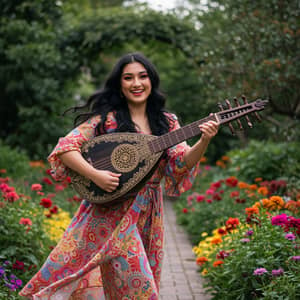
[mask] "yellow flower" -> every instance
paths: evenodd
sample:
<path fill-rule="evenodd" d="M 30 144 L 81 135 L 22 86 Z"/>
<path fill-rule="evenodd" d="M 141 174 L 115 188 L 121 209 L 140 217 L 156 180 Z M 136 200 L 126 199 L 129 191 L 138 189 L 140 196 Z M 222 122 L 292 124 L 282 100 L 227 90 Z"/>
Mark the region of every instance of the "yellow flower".
<path fill-rule="evenodd" d="M 44 221 L 44 228 L 50 239 L 56 242 L 58 242 L 61 238 L 64 232 L 68 226 L 70 224 L 71 220 L 69 213 L 66 212 L 60 209 L 58 214 L 53 214 L 50 218 L 46 218 Z"/>
<path fill-rule="evenodd" d="M 203 232 L 201 235 L 203 237 L 205 237 L 209 234 L 207 232 Z"/>

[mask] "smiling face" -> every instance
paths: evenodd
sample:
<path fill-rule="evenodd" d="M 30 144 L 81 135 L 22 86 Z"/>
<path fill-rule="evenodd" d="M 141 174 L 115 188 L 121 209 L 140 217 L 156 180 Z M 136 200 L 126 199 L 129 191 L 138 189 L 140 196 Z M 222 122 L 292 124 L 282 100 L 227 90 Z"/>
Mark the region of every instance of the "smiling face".
<path fill-rule="evenodd" d="M 148 97 L 151 93 L 151 88 L 152 88 L 150 79 L 146 69 L 142 64 L 137 62 L 132 63 L 128 64 L 124 67 L 121 78 L 121 90 L 123 94 L 127 100 L 129 106 L 132 105 L 136 106 L 137 105 L 146 105 Z"/>

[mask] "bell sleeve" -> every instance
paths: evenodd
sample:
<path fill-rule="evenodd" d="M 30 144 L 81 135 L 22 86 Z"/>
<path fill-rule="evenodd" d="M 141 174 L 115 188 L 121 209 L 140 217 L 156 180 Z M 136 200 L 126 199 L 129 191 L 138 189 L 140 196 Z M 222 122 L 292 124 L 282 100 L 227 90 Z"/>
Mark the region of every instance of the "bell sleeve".
<path fill-rule="evenodd" d="M 167 154 L 168 160 L 165 169 L 165 191 L 166 195 L 171 196 L 178 196 L 182 193 L 188 190 L 192 187 L 194 181 L 199 171 L 199 161 L 192 169 L 188 169 L 188 168 L 184 159 L 184 154 L 190 147 L 185 141 L 172 147 L 167 150 Z M 178 120 L 176 116 L 172 114 L 169 115 L 170 123 L 170 131 L 177 130 L 180 126 Z"/>
<path fill-rule="evenodd" d="M 59 155 L 66 152 L 75 150 L 76 151 L 81 152 L 81 148 L 82 144 L 95 136 L 95 129 L 100 121 L 100 116 L 95 116 L 76 127 L 69 133 L 66 136 L 59 139 L 57 144 L 51 153 L 48 157 L 48 161 L 51 169 L 50 173 L 53 178 L 58 181 L 63 180 L 67 177 L 68 173 L 67 168 L 63 163 L 59 157 Z"/>

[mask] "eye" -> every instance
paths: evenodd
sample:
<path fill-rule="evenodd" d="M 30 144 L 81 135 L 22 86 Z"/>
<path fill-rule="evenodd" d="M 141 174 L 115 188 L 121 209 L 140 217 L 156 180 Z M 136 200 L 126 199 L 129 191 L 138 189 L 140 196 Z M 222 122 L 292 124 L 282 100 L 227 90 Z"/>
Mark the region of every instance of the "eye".
<path fill-rule="evenodd" d="M 127 80 L 131 80 L 131 76 L 124 76 L 123 79 L 127 81 Z"/>
<path fill-rule="evenodd" d="M 141 78 L 144 79 L 148 78 L 148 74 L 143 74 L 142 73 Z"/>

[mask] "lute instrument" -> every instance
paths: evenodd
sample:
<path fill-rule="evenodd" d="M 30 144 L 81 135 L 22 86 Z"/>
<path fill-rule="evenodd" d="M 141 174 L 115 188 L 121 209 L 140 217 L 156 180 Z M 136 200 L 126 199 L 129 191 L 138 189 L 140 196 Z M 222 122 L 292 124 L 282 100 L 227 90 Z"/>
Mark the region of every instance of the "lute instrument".
<path fill-rule="evenodd" d="M 79 194 L 83 198 L 93 203 L 111 205 L 134 195 L 141 189 L 150 178 L 158 165 L 162 157 L 165 150 L 184 141 L 201 134 L 199 125 L 211 120 L 221 124 L 228 124 L 233 134 L 233 127 L 230 122 L 239 118 L 245 116 L 249 127 L 253 126 L 247 114 L 253 113 L 260 120 L 257 112 L 264 109 L 269 101 L 259 99 L 250 103 L 249 104 L 243 95 L 244 104 L 240 105 L 239 101 L 234 97 L 235 107 L 232 107 L 228 99 L 226 102 L 227 106 L 225 110 L 223 105 L 219 104 L 220 111 L 173 131 L 171 131 L 161 136 L 157 136 L 135 133 L 114 133 L 97 136 L 83 144 L 81 148 L 81 152 L 84 159 L 97 169 L 102 170 L 108 170 L 112 172 L 122 174 L 119 178 L 119 185 L 115 191 L 111 192 L 107 192 L 103 190 L 90 180 L 70 169 L 69 173 L 73 187 Z M 237 119 L 240 129 L 242 129 L 241 121 Z"/>

